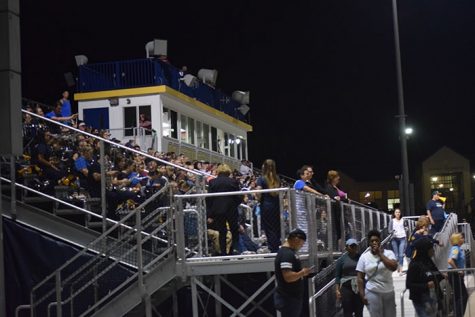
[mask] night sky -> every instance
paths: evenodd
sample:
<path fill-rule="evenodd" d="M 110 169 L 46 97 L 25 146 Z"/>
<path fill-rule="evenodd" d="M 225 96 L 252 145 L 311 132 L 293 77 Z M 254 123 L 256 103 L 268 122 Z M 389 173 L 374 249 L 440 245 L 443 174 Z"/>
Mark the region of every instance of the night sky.
<path fill-rule="evenodd" d="M 251 90 L 251 113 L 254 132 L 250 134 L 250 159 L 259 165 L 264 158 L 275 158 L 279 171 L 292 177 L 302 163 L 313 163 L 320 177 L 330 168 L 341 170 L 358 180 L 374 180 L 391 179 L 400 172 L 400 145 L 398 140 L 396 79 L 391 4 L 391 0 L 341 1 L 293 1 L 280 3 L 242 0 L 237 2 L 131 1 L 127 7 L 110 1 L 43 1 L 21 0 L 23 96 L 52 104 L 66 87 L 63 73 L 77 70 L 73 55 L 86 54 L 90 63 L 145 57 L 144 44 L 154 38 L 168 39 L 168 58 L 177 68 L 186 64 L 193 74 L 201 68 L 215 68 L 219 70 L 217 87 L 230 94 L 235 90 Z M 475 88 L 475 2 L 471 0 L 399 0 L 399 13 L 406 111 L 409 125 L 414 127 L 415 133 L 408 143 L 410 167 L 413 179 L 422 161 L 445 144 L 475 162 L 474 114 Z"/>

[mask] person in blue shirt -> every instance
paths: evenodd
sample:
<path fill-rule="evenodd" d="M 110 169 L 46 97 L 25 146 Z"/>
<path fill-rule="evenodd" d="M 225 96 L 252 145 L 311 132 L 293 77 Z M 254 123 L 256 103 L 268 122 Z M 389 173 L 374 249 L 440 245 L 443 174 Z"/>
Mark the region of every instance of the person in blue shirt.
<path fill-rule="evenodd" d="M 434 234 L 442 229 L 445 222 L 445 211 L 443 207 L 443 203 L 440 200 L 441 194 L 442 193 L 436 190 L 432 192 L 432 198 L 427 204 L 427 215 L 432 225 L 432 229 L 431 229 Z"/>
<path fill-rule="evenodd" d="M 62 104 L 61 115 L 63 117 L 68 117 L 72 115 L 71 104 L 68 98 L 69 98 L 69 93 L 68 91 L 64 91 L 62 94 L 62 99 L 60 100 L 61 106 Z"/>
<path fill-rule="evenodd" d="M 461 247 L 464 242 L 464 238 L 463 234 L 459 233 L 455 233 L 451 235 L 450 240 L 452 247 L 449 254 L 448 263 L 448 268 L 452 270 L 449 274 L 449 281 L 453 290 L 454 301 L 455 311 L 455 317 L 463 317 L 465 312 L 466 304 L 467 306 L 468 295 L 466 287 L 464 281 L 464 271 L 457 271 L 457 269 L 461 269 L 465 268 L 465 252 Z"/>
<path fill-rule="evenodd" d="M 50 119 L 56 121 L 63 123 L 70 123 L 70 121 L 76 118 L 77 118 L 77 114 L 74 114 L 66 117 L 62 116 L 62 106 L 60 101 L 57 101 L 54 109 L 46 114 L 45 116 Z M 54 124 L 50 124 L 50 131 L 51 131 L 56 134 L 60 133 L 61 131 L 59 126 Z"/>
<path fill-rule="evenodd" d="M 313 168 L 307 165 L 304 165 L 299 171 L 300 180 L 297 180 L 294 185 L 294 189 L 312 193 L 318 195 L 324 195 L 323 191 L 319 191 L 315 188 L 311 182 L 311 180 L 313 176 Z"/>

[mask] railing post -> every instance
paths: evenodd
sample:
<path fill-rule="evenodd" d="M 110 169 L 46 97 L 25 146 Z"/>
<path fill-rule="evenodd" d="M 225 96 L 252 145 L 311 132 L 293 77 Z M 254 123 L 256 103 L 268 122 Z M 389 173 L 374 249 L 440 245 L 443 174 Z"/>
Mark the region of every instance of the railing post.
<path fill-rule="evenodd" d="M 292 230 L 296 228 L 297 226 L 296 211 L 297 213 L 296 203 L 295 192 L 296 191 L 289 188 L 287 192 L 288 198 L 289 212 L 288 210 L 289 216 L 289 229 Z"/>
<path fill-rule="evenodd" d="M 327 220 L 327 237 L 328 251 L 330 252 L 329 259 L 333 257 L 334 246 L 333 241 L 333 222 L 331 206 L 331 200 L 327 198 L 326 202 L 327 212 L 326 210 Z"/>
<path fill-rule="evenodd" d="M 309 316 L 316 316 L 316 303 L 314 299 L 313 298 L 314 293 L 315 295 L 316 290 L 315 286 L 315 282 L 313 278 L 309 278 L 308 281 L 308 285 L 309 303 Z"/>
<path fill-rule="evenodd" d="M 56 311 L 57 317 L 62 317 L 62 308 L 61 283 L 61 274 L 59 270 L 57 270 L 55 274 L 55 283 L 56 303 Z"/>
<path fill-rule="evenodd" d="M 176 197 L 176 203 L 175 201 L 176 209 L 175 224 L 176 232 L 176 237 L 175 239 L 177 243 L 177 252 L 178 260 L 182 265 L 182 269 L 180 274 L 183 279 L 185 276 L 185 270 L 184 266 L 186 261 L 185 249 L 184 230 L 184 223 L 183 202 L 181 197 Z"/>
<path fill-rule="evenodd" d="M 16 205 L 16 173 L 15 160 L 15 156 L 11 154 L 10 159 L 10 166 L 11 184 L 10 182 L 11 188 L 11 215 L 13 219 L 16 219 L 16 212 L 17 214 Z"/>
<path fill-rule="evenodd" d="M 146 317 L 152 317 L 152 313 L 150 299 L 145 286 L 143 276 L 143 269 L 144 265 L 143 260 L 142 235 L 141 211 L 141 209 L 137 208 L 135 209 L 136 217 L 136 226 L 137 254 L 138 281 L 142 299 L 144 303 L 145 309 L 145 313 Z"/>
<path fill-rule="evenodd" d="M 279 194 L 279 211 L 280 209 L 279 216 L 280 222 L 281 240 L 282 245 L 283 243 L 286 235 L 285 234 L 285 226 L 284 211 L 283 192 L 281 191 L 277 194 Z"/>
<path fill-rule="evenodd" d="M 335 202 L 340 205 L 340 231 L 340 239 L 337 239 L 338 249 L 337 251 L 340 251 L 344 249 L 345 240 L 346 240 L 345 232 L 346 222 L 345 215 L 346 213 L 344 204 L 340 201 Z"/>
<path fill-rule="evenodd" d="M 365 208 L 360 207 L 361 215 L 361 240 L 359 241 L 363 240 L 366 234 L 366 223 Z"/>
<path fill-rule="evenodd" d="M 104 141 L 100 140 L 99 142 L 100 150 L 100 156 L 99 161 L 100 159 L 101 183 L 101 204 L 102 226 L 102 233 L 106 232 L 107 228 L 107 224 L 106 220 L 107 216 L 106 193 L 106 173 L 105 154 Z"/>
<path fill-rule="evenodd" d="M 373 211 L 370 209 L 368 209 L 369 219 L 370 230 L 373 230 L 374 229 L 373 222 Z M 369 244 L 369 241 L 368 242 Z"/>
<path fill-rule="evenodd" d="M 351 211 L 352 223 L 353 228 L 355 237 L 354 238 L 358 240 L 356 241 L 361 241 L 361 237 L 358 237 L 357 229 L 356 224 L 356 209 L 355 205 L 351 204 L 350 207 L 351 207 Z"/>
<path fill-rule="evenodd" d="M 317 249 L 318 248 L 317 241 L 317 237 L 316 214 L 316 204 L 315 202 L 318 198 L 313 195 L 309 195 L 310 199 L 310 203 L 307 209 L 308 212 L 307 217 L 308 221 L 307 234 L 308 235 L 307 242 L 309 250 L 309 262 L 310 266 L 316 265 L 315 271 L 318 272 L 318 268 Z"/>

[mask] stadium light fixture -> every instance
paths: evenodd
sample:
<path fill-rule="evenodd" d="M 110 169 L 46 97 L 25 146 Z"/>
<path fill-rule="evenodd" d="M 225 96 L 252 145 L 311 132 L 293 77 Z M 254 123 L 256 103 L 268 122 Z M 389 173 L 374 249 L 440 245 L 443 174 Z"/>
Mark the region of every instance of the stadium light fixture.
<path fill-rule="evenodd" d="M 202 80 L 205 83 L 214 87 L 216 84 L 218 73 L 218 71 L 214 69 L 200 69 L 198 72 L 198 78 Z"/>
<path fill-rule="evenodd" d="M 167 56 L 167 40 L 158 39 L 154 39 L 154 40 L 147 43 L 146 43 L 145 47 L 146 53 L 146 58 L 150 58 L 156 56 L 161 56 L 159 55 Z"/>
<path fill-rule="evenodd" d="M 197 88 L 199 85 L 199 83 L 198 78 L 190 74 L 186 74 L 181 80 L 184 82 L 186 86 L 193 88 Z"/>
<path fill-rule="evenodd" d="M 84 65 L 85 65 L 88 63 L 88 59 L 87 56 L 83 55 L 76 55 L 75 58 L 76 64 L 78 67 Z"/>
<path fill-rule="evenodd" d="M 244 104 L 240 106 L 235 109 L 238 110 L 241 114 L 245 116 L 248 112 L 249 112 L 250 108 L 248 105 Z"/>
<path fill-rule="evenodd" d="M 245 91 L 247 92 L 241 91 L 234 91 L 232 94 L 232 99 L 241 104 L 245 105 L 249 105 L 250 103 L 250 91 Z"/>
<path fill-rule="evenodd" d="M 405 130 L 405 134 L 408 135 L 412 135 L 414 131 L 413 132 L 413 128 L 409 127 L 408 126 Z"/>

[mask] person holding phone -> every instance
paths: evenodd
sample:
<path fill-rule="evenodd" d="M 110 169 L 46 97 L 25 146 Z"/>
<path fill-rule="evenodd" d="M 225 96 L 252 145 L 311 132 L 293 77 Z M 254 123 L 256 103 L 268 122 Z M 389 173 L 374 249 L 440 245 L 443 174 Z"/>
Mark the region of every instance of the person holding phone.
<path fill-rule="evenodd" d="M 396 308 L 394 287 L 392 273 L 398 269 L 398 263 L 395 254 L 389 250 L 385 250 L 381 245 L 381 236 L 379 230 L 371 230 L 367 235 L 370 251 L 363 254 L 358 261 L 356 268 L 357 274 L 358 289 L 362 301 L 367 307 L 371 317 L 396 317 Z"/>
<path fill-rule="evenodd" d="M 336 264 L 336 274 L 335 278 L 336 282 L 336 297 L 342 304 L 344 317 L 352 317 L 354 313 L 354 317 L 362 317 L 364 305 L 359 295 L 357 285 L 357 274 L 356 267 L 360 256 L 358 246 L 358 242 L 354 239 L 348 239 L 346 242 L 346 253 L 341 257 L 338 260 Z"/>
<path fill-rule="evenodd" d="M 274 296 L 274 302 L 276 310 L 280 311 L 282 317 L 300 317 L 302 314 L 304 290 L 304 278 L 310 275 L 314 268 L 302 268 L 301 262 L 297 253 L 306 241 L 306 235 L 304 231 L 300 229 L 295 229 L 289 233 L 286 240 L 282 246 L 278 251 L 275 260 L 275 274 L 277 283 L 277 287 Z"/>

